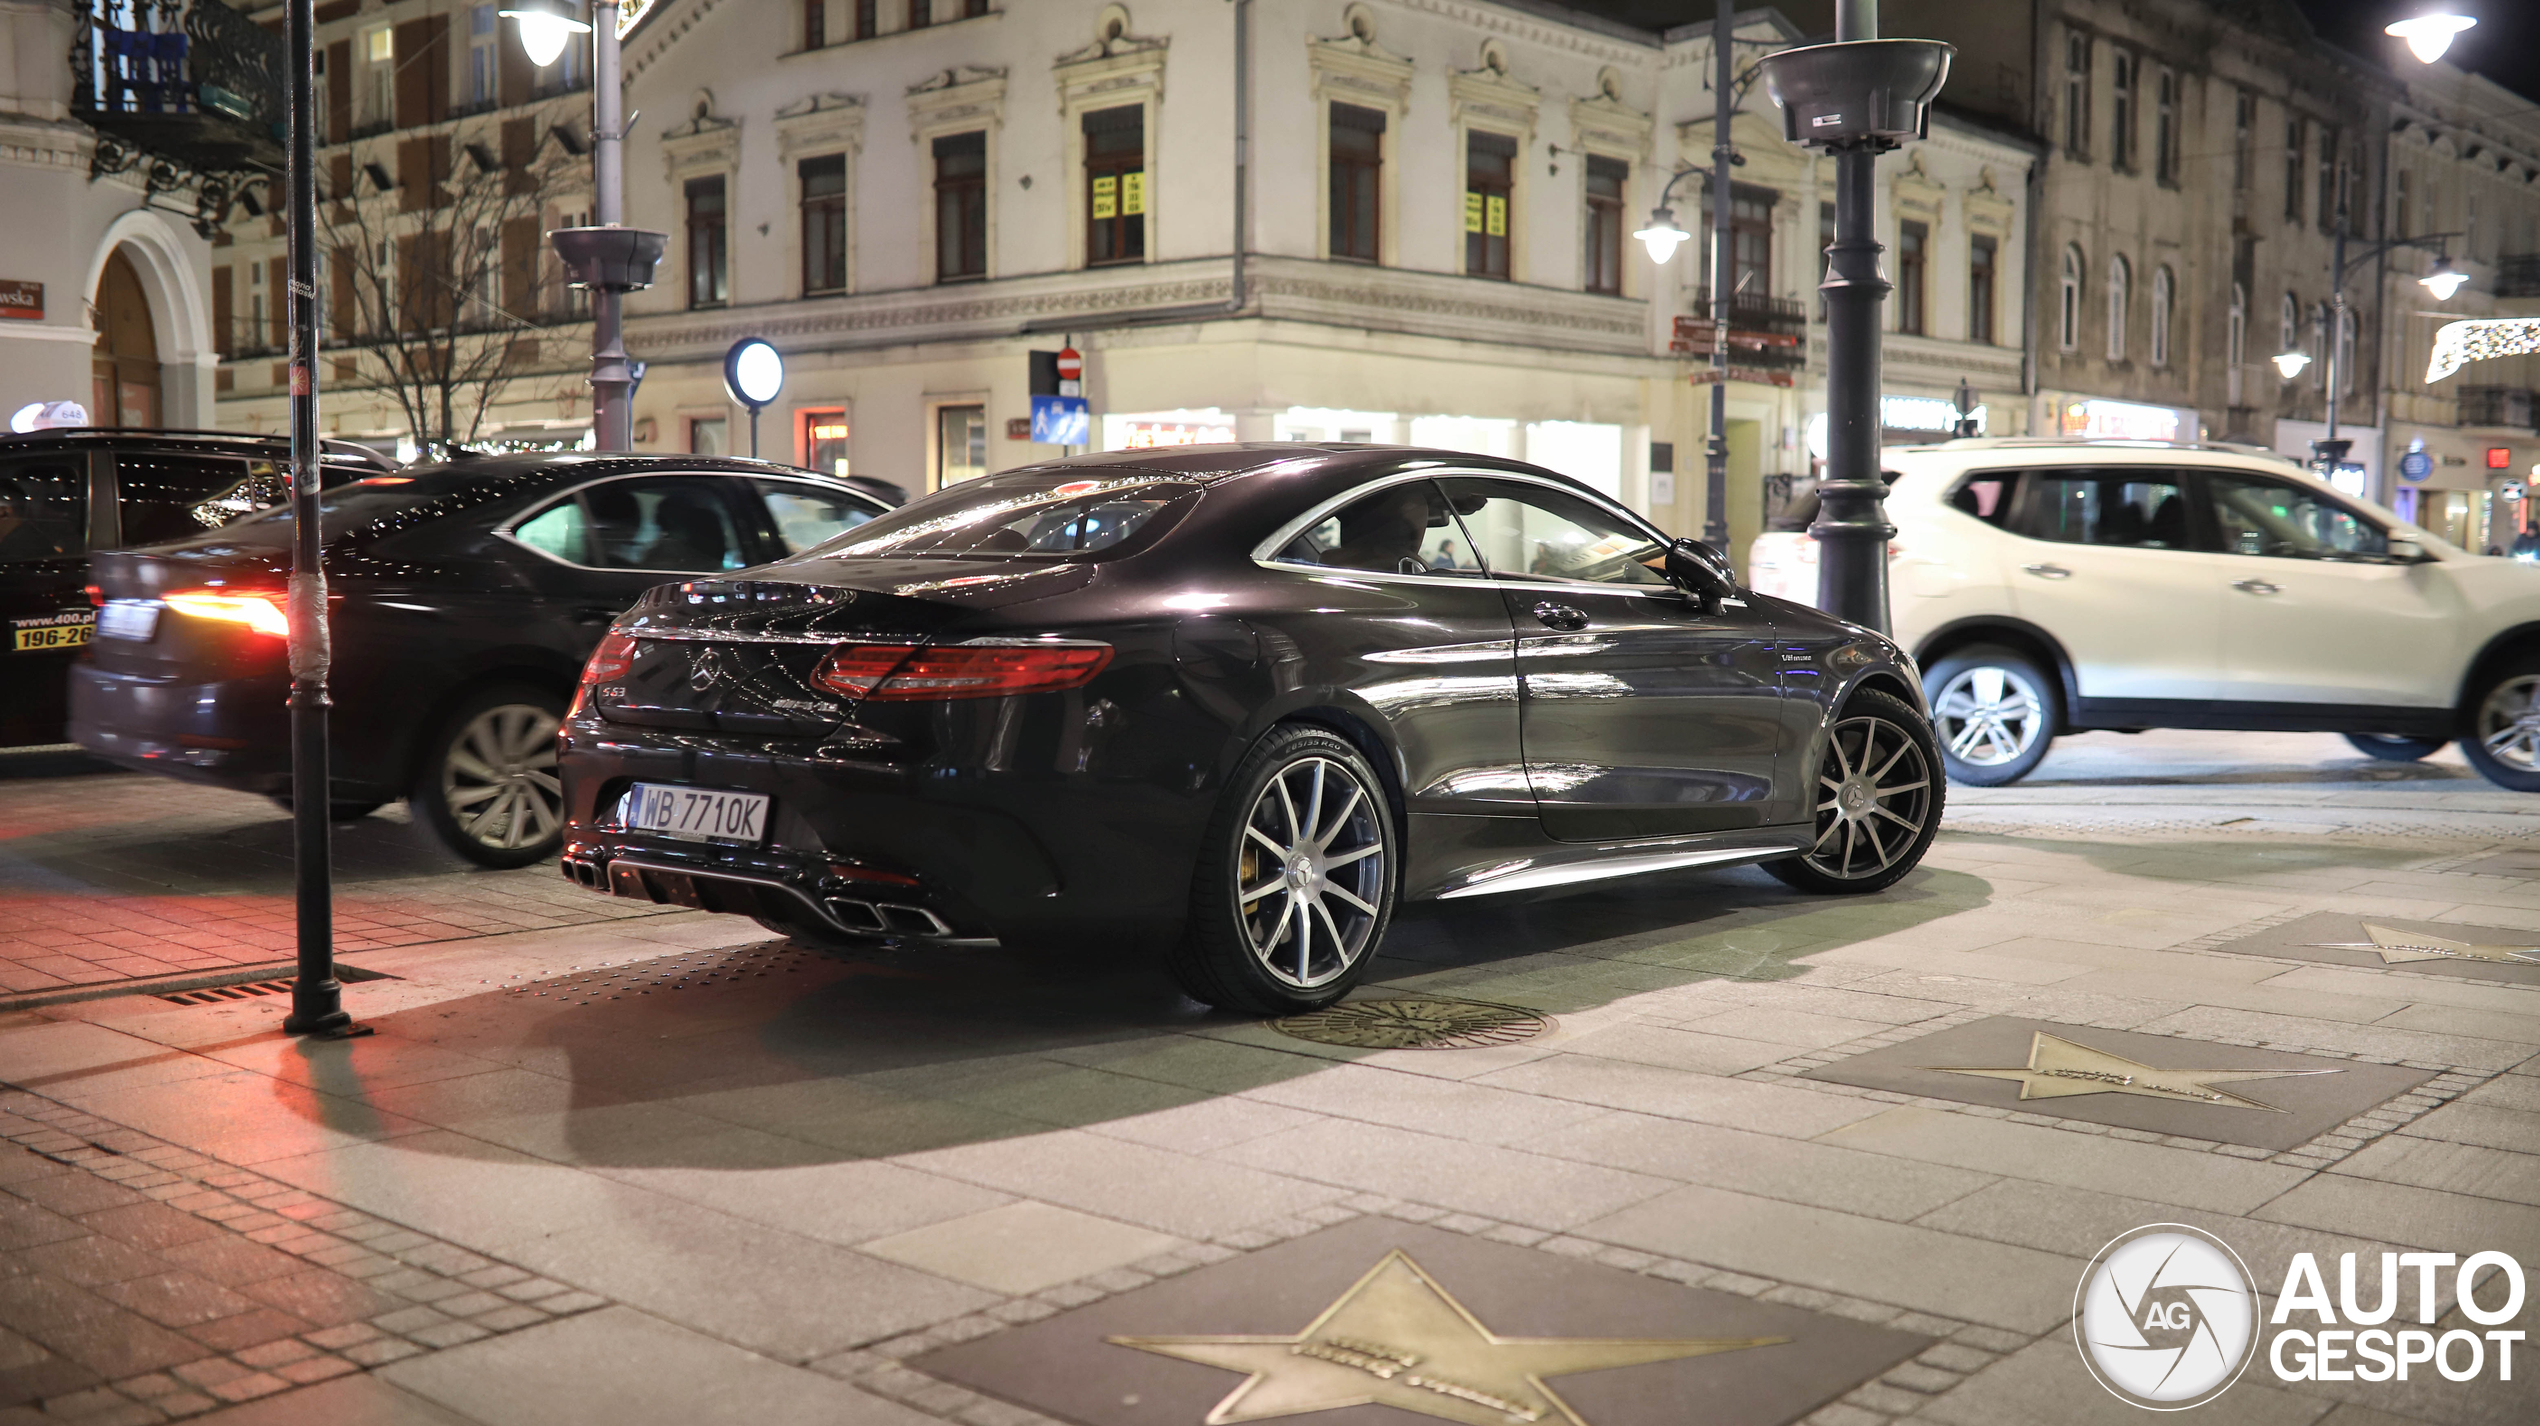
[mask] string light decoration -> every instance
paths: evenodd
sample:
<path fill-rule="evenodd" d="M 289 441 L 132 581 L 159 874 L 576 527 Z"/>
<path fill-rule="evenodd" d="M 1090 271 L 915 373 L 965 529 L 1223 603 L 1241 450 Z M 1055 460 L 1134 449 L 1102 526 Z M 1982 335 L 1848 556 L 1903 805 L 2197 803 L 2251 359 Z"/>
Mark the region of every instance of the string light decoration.
<path fill-rule="evenodd" d="M 2426 379 L 2429 384 L 2441 381 L 2470 362 L 2484 359 L 2540 352 L 2540 318 L 2507 318 L 2456 321 L 2444 324 L 2436 332 Z"/>

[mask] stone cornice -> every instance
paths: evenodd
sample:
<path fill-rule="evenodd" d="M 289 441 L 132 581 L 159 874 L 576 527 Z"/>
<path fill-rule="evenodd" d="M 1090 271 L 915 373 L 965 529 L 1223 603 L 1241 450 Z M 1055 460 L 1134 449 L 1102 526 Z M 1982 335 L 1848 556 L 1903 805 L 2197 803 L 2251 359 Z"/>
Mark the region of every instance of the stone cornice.
<path fill-rule="evenodd" d="M 787 157 L 817 149 L 861 149 L 865 116 L 861 97 L 836 92 L 813 95 L 777 109 L 774 122 L 780 154 Z"/>
<path fill-rule="evenodd" d="M 982 121 L 991 126 L 1000 125 L 1008 78 L 1003 68 L 963 64 L 937 73 L 907 89 L 907 101 L 911 141 L 916 142 L 937 133 Z"/>
<path fill-rule="evenodd" d="M 1414 66 L 1409 58 L 1393 53 L 1371 39 L 1347 34 L 1331 39 L 1308 38 L 1306 43 L 1313 84 L 1318 98 L 1365 101 L 1372 98 L 1399 112 L 1407 105 Z"/>

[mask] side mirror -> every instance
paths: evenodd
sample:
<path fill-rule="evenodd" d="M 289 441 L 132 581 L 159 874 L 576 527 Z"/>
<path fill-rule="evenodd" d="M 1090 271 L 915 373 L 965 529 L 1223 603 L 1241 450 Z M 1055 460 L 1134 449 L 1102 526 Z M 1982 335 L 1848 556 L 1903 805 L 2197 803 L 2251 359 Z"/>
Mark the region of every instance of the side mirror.
<path fill-rule="evenodd" d="M 2409 564 L 2430 562 L 2433 556 L 2414 540 L 2395 536 L 2386 542 L 2388 558 L 2395 563 Z"/>
<path fill-rule="evenodd" d="M 1735 596 L 1740 591 L 1728 560 L 1716 549 L 1699 539 L 1683 538 L 1673 542 L 1667 551 L 1666 572 L 1673 581 L 1708 602 Z"/>

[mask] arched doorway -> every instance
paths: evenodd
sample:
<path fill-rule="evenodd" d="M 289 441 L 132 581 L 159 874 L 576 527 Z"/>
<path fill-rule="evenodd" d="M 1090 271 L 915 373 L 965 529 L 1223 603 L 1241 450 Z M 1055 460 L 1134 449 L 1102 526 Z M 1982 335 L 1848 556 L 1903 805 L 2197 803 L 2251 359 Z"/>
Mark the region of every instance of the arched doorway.
<path fill-rule="evenodd" d="M 101 273 L 95 301 L 100 333 L 94 350 L 92 423 L 97 426 L 154 427 L 162 424 L 161 365 L 156 333 L 141 275 L 120 246 L 109 257 Z"/>

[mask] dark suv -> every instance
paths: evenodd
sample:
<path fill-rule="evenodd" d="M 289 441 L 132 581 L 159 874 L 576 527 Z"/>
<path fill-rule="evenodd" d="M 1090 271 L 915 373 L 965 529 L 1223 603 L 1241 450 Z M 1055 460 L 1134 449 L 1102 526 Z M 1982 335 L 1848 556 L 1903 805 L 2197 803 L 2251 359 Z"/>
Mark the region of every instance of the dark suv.
<path fill-rule="evenodd" d="M 84 591 L 90 553 L 196 535 L 288 496 L 289 443 L 283 438 L 206 432 L 121 429 L 60 429 L 0 437 L 0 618 L 7 622 L 0 651 L 0 747 L 58 743 L 64 740 L 66 674 L 93 632 L 94 612 Z M 362 446 L 329 441 L 320 478 L 325 486 L 395 470 L 395 463 Z"/>

